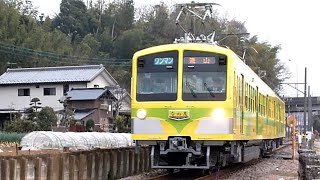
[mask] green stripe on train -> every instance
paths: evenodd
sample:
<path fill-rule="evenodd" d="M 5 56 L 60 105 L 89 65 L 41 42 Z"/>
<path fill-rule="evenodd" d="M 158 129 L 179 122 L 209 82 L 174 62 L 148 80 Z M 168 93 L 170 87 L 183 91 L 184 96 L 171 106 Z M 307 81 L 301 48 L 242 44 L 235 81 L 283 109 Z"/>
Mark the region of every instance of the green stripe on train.
<path fill-rule="evenodd" d="M 186 108 L 183 110 L 189 110 L 190 112 L 190 118 L 187 120 L 178 121 L 169 119 L 168 116 L 168 109 L 166 108 L 153 108 L 151 109 L 146 109 L 148 118 L 149 117 L 154 117 L 166 121 L 172 125 L 177 131 L 179 134 L 183 129 L 184 127 L 194 120 L 199 119 L 205 117 L 210 117 L 213 110 L 214 109 L 208 108 L 200 108 L 194 109 Z M 252 135 L 256 135 L 257 133 L 257 132 L 252 132 L 251 130 L 253 125 L 254 124 L 250 122 L 256 121 L 255 115 L 251 112 L 244 112 L 244 122 L 243 122 L 246 127 L 245 135 L 249 136 Z M 258 121 L 261 123 L 256 131 L 258 131 L 258 133 L 259 134 L 263 134 L 263 129 L 265 125 L 272 126 L 270 127 L 275 127 L 274 119 L 270 119 L 262 117 L 263 118 Z M 134 118 L 138 109 L 132 109 L 132 114 Z M 181 110 L 181 108 L 177 108 L 175 109 L 173 108 L 169 110 Z M 226 113 L 226 114 L 230 114 L 232 113 L 227 112 Z M 230 112 L 233 110 L 231 109 L 230 108 Z"/>
<path fill-rule="evenodd" d="M 210 117 L 213 110 L 212 108 L 204 108 L 190 109 L 186 108 L 182 110 L 189 110 L 190 112 L 190 118 L 187 120 L 178 121 L 169 119 L 168 116 L 168 109 L 162 108 L 153 108 L 151 109 L 146 109 L 147 111 L 147 116 L 150 117 L 155 117 L 160 119 L 166 121 L 172 125 L 178 132 L 179 134 L 183 129 L 184 127 L 194 120 L 199 119 L 205 117 Z M 132 109 L 132 114 L 135 115 L 137 111 L 137 109 Z M 177 109 L 172 108 L 169 110 L 181 110 L 181 108 L 175 108 Z M 231 113 L 231 108 L 230 111 Z"/>

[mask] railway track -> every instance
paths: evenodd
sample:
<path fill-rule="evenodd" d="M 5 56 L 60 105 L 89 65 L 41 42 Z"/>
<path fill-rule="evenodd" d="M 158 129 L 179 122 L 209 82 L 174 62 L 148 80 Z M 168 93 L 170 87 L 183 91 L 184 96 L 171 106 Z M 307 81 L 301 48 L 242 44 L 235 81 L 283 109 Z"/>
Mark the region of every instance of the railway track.
<path fill-rule="evenodd" d="M 242 163 L 237 164 L 233 164 L 223 169 L 220 169 L 205 175 L 203 171 L 197 170 L 178 170 L 174 172 L 171 174 L 168 173 L 161 175 L 149 178 L 147 179 L 152 180 L 169 180 L 173 179 L 194 180 L 205 180 L 220 179 L 224 179 L 228 178 L 229 175 L 233 173 L 241 170 L 248 167 L 253 166 L 263 161 L 265 159 L 263 158 L 258 158 L 260 159 L 256 159 L 244 164 Z M 286 154 L 281 154 L 279 155 L 278 153 L 289 146 L 291 146 L 291 143 L 287 143 L 281 146 L 276 149 L 271 153 L 263 157 L 268 158 L 269 158 L 274 155 L 276 155 L 283 158 L 284 159 L 289 159 L 286 157 L 291 157 L 291 153 L 290 155 Z"/>

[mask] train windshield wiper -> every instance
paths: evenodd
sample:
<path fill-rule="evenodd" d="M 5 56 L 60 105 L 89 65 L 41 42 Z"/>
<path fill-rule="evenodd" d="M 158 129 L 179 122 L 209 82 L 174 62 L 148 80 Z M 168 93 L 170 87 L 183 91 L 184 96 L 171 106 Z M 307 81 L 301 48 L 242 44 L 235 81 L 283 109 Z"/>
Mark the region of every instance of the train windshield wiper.
<path fill-rule="evenodd" d="M 204 83 L 204 86 L 212 97 L 216 97 L 215 96 L 212 90 L 208 87 L 206 83 Z"/>
<path fill-rule="evenodd" d="M 194 91 L 188 81 L 186 84 L 186 85 L 190 91 L 193 96 L 193 97 L 197 97 L 196 93 Z"/>

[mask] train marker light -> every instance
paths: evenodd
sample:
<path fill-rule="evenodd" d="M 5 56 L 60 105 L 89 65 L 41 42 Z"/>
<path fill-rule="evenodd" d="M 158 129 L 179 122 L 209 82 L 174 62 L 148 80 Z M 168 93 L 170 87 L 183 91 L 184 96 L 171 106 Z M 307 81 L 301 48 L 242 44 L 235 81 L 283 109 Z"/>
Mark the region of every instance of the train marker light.
<path fill-rule="evenodd" d="M 146 110 L 142 109 L 139 109 L 137 112 L 137 117 L 140 119 L 144 119 L 145 118 L 147 114 Z"/>

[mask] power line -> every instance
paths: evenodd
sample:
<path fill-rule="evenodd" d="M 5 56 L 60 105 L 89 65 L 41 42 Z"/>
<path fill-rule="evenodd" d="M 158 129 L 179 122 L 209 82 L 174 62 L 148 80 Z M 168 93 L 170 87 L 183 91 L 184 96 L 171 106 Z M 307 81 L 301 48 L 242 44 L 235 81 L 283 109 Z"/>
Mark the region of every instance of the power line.
<path fill-rule="evenodd" d="M 0 52 L 1 52 L 18 56 L 30 57 L 29 56 L 42 58 L 46 58 L 46 60 L 51 61 L 57 63 L 61 63 L 78 64 L 82 62 L 101 63 L 108 65 L 117 66 L 131 66 L 131 59 L 120 59 L 94 58 L 82 57 L 66 55 L 63 55 L 51 52 L 41 51 L 31 49 L 17 46 L 1 42 L 0 43 Z"/>

